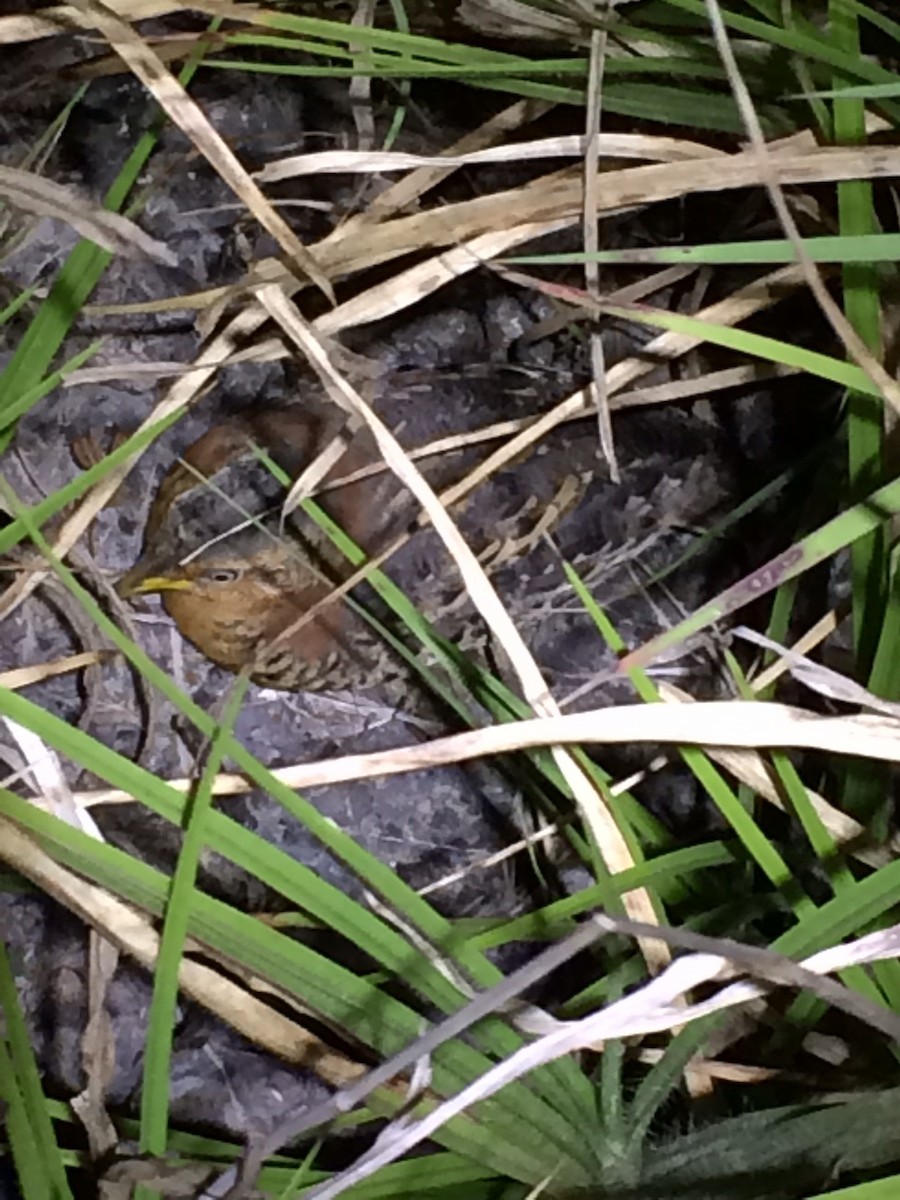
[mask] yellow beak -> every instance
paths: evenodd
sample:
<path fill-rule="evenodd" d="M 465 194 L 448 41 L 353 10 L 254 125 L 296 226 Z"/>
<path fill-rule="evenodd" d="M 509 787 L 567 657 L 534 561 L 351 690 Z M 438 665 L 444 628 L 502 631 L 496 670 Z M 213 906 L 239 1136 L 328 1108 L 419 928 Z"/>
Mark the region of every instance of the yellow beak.
<path fill-rule="evenodd" d="M 116 592 L 123 598 L 139 595 L 170 591 L 188 590 L 193 586 L 190 580 L 156 575 L 144 575 L 137 569 L 132 569 L 123 576 L 116 586 Z"/>

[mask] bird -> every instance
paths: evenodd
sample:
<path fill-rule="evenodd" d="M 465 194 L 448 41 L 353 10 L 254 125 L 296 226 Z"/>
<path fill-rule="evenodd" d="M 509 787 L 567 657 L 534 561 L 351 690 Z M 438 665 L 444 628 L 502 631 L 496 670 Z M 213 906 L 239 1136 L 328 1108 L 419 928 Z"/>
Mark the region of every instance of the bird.
<path fill-rule="evenodd" d="M 158 593 L 181 634 L 210 660 L 234 674 L 244 671 L 260 686 L 290 691 L 378 690 L 381 697 L 408 708 L 429 702 L 402 654 L 358 610 L 359 603 L 403 642 L 409 635 L 368 585 L 353 587 L 347 599 L 332 597 L 333 588 L 347 580 L 353 568 L 313 519 L 298 509 L 282 522 L 284 486 L 263 461 L 261 450 L 293 481 L 340 435 L 345 449 L 321 482 L 320 502 L 334 522 L 371 558 L 405 532 L 412 536 L 403 558 L 391 558 L 413 603 L 441 636 L 455 643 L 478 666 L 505 671 L 505 661 L 435 534 L 417 526 L 419 507 L 388 471 L 360 471 L 382 464 L 372 436 L 365 430 L 346 430 L 343 416 L 323 400 L 308 399 L 282 407 L 258 406 L 218 422 L 191 445 L 164 475 L 148 511 L 142 555 L 115 587 L 123 599 Z M 558 461 L 564 478 L 562 489 L 548 483 L 547 456 L 542 459 L 544 496 L 538 496 L 538 475 L 517 483 L 518 468 L 498 477 L 493 491 L 453 511 L 476 554 L 493 556 L 492 572 L 513 552 L 518 564 L 579 500 L 591 475 L 572 476 L 573 452 L 568 442 Z M 511 614 L 547 630 L 542 614 L 552 602 L 558 571 L 545 581 L 546 562 L 537 575 L 522 572 L 522 586 L 507 597 Z M 422 468 L 433 487 L 441 491 L 473 465 L 467 449 L 426 461 Z"/>
<path fill-rule="evenodd" d="M 339 425 L 317 405 L 299 405 L 254 411 L 218 423 L 194 442 L 165 474 L 149 509 L 141 557 L 115 586 L 121 598 L 157 593 L 182 635 L 213 662 L 233 673 L 247 671 L 254 683 L 277 689 L 310 691 L 383 686 L 403 674 L 402 658 L 392 656 L 378 633 L 343 601 L 327 604 L 310 620 L 299 623 L 314 605 L 325 602 L 336 584 L 349 575 L 350 566 L 313 520 L 296 512 L 283 529 L 280 513 L 284 487 L 261 460 L 260 449 L 294 479 L 339 433 Z M 323 498 L 323 505 L 350 538 L 371 552 L 376 530 L 382 543 L 390 527 L 383 478 L 370 477 L 336 487 Z M 356 436 L 326 476 L 324 486 L 374 461 L 374 450 L 365 437 Z"/>

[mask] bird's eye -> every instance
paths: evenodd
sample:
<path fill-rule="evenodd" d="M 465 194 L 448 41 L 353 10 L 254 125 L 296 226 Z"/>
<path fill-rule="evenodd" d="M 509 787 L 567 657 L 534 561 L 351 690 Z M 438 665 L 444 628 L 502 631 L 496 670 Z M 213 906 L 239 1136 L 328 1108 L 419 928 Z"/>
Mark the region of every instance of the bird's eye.
<path fill-rule="evenodd" d="M 212 582 L 220 584 L 232 583 L 238 579 L 240 575 L 240 571 L 236 569 L 220 568 L 214 568 L 204 572 L 204 578 Z"/>

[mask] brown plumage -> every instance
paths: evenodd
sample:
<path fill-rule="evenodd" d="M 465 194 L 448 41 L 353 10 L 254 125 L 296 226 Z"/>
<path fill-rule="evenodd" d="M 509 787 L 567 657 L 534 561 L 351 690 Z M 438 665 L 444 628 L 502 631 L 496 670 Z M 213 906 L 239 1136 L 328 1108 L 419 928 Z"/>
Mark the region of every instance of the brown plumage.
<path fill-rule="evenodd" d="M 259 447 L 293 478 L 331 441 L 335 431 L 326 418 L 299 407 L 254 414 L 214 427 L 194 443 L 164 477 L 149 511 L 142 557 L 117 585 L 120 596 L 158 592 L 181 633 L 210 659 L 234 673 L 247 668 L 253 681 L 276 688 L 308 690 L 379 684 L 399 669 L 386 661 L 383 647 L 366 622 L 340 600 L 327 606 L 313 619 L 293 629 L 312 606 L 324 600 L 350 567 L 312 520 L 297 514 L 281 530 L 278 511 L 285 491 L 253 449 Z M 379 498 L 385 480 L 372 478 L 334 488 L 323 497 L 323 505 L 352 539 L 370 550 L 375 515 L 385 513 Z M 356 441 L 326 477 L 326 483 L 343 477 L 373 459 Z"/>
<path fill-rule="evenodd" d="M 418 694 L 404 662 L 345 600 L 327 601 L 335 585 L 347 579 L 352 569 L 327 535 L 306 515 L 296 510 L 281 527 L 280 514 L 286 488 L 260 460 L 260 448 L 294 481 L 340 431 L 340 420 L 317 406 L 256 411 L 217 425 L 191 445 L 163 479 L 149 511 L 143 555 L 117 586 L 122 597 L 157 592 L 182 634 L 210 659 L 234 673 L 245 669 L 258 684 L 290 690 L 386 687 L 398 703 Z M 354 542 L 372 557 L 412 524 L 418 510 L 388 471 L 345 483 L 339 481 L 380 460 L 367 434 L 357 434 L 324 480 L 318 502 Z M 576 502 L 584 479 L 571 479 L 572 454 L 560 454 L 563 502 L 547 481 L 544 498 L 515 483 L 510 472 L 455 517 L 465 520 L 467 536 L 476 552 L 514 547 L 516 559 L 538 543 L 542 534 Z M 421 531 L 404 558 L 404 587 L 424 616 L 437 624 L 439 632 L 484 661 L 487 630 L 461 592 L 460 578 L 433 536 Z M 443 455 L 426 466 L 432 485 L 442 487 L 458 478 L 471 459 Z M 537 576 L 524 575 L 523 601 L 511 596 L 511 612 L 538 605 L 546 562 Z M 312 619 L 307 613 L 322 604 Z"/>

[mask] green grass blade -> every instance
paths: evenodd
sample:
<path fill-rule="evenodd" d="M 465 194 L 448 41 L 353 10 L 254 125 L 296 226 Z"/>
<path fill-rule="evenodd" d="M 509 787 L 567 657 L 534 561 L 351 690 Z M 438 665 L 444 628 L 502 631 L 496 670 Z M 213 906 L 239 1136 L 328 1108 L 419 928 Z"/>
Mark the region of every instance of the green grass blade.
<path fill-rule="evenodd" d="M 900 1193 L 900 1175 L 892 1176 L 832 1191 L 818 1193 L 819 1200 L 894 1200 Z"/>
<path fill-rule="evenodd" d="M 213 736 L 206 762 L 194 796 L 187 809 L 187 825 L 175 869 L 165 914 L 149 1016 L 141 1099 L 141 1152 L 153 1155 L 163 1155 L 167 1148 L 170 1066 L 179 987 L 179 971 L 187 933 L 201 852 L 205 844 L 207 816 L 213 801 L 212 786 L 224 760 L 226 736 L 231 736 L 246 690 L 247 680 L 239 676 L 229 696 L 221 722 Z"/>
<path fill-rule="evenodd" d="M 384 1056 L 398 1052 L 421 1033 L 421 1015 L 308 947 L 199 892 L 194 895 L 188 925 L 191 935 L 266 980 L 296 996 L 298 1000 Z M 531 1077 L 508 1088 L 483 1112 L 483 1121 L 470 1129 L 466 1119 L 436 1136 L 441 1143 L 512 1177 L 523 1171 L 537 1178 L 562 1156 L 576 1174 L 580 1157 L 588 1158 L 587 1150 L 579 1145 L 578 1124 L 573 1124 L 533 1093 Z M 0 791 L 0 810 L 24 828 L 31 830 L 66 865 L 112 888 L 125 899 L 141 904 L 157 915 L 164 911 L 170 885 L 165 875 L 114 848 L 100 843 L 13 795 Z M 440 1094 L 452 1094 L 488 1068 L 492 1061 L 461 1041 L 442 1046 L 434 1055 L 433 1087 Z M 368 1103 L 380 1112 L 392 1112 L 400 1101 L 396 1093 L 385 1092 Z M 498 1023 L 489 1021 L 479 1026 L 477 1037 L 489 1040 L 498 1055 L 509 1051 L 490 1038 L 490 1026 Z M 527 1154 L 519 1143 L 522 1130 L 531 1130 Z M 406 960 L 413 962 L 416 952 L 410 946 Z"/>
<path fill-rule="evenodd" d="M 793 887 L 793 873 L 772 842 L 763 833 L 748 811 L 743 807 L 721 773 L 702 750 L 695 747 L 680 747 L 679 754 L 744 846 L 749 856 L 777 889 L 793 893 L 792 903 L 798 913 L 805 911 L 810 902 Z M 583 604 L 612 650 L 621 655 L 627 647 L 604 612 L 570 566 L 565 564 L 567 574 Z M 657 688 L 642 671 L 632 669 L 627 673 L 644 704 L 661 702 Z"/>
<path fill-rule="evenodd" d="M 900 509 L 900 481 L 896 480 L 871 494 L 865 501 L 851 507 L 721 593 L 686 619 L 627 656 L 623 669 L 645 665 L 662 652 L 729 615 L 820 563 L 877 527 Z"/>
<path fill-rule="evenodd" d="M 24 1100 L 17 1084 L 15 1068 L 5 1040 L 0 1037 L 0 1099 L 3 1103 L 5 1112 L 5 1133 L 16 1174 L 20 1193 L 27 1200 L 55 1200 L 58 1195 L 53 1189 L 53 1182 L 47 1174 L 45 1162 L 38 1148 L 38 1143 L 29 1121 Z"/>
<path fill-rule="evenodd" d="M 552 902 L 531 913 L 500 923 L 486 932 L 474 935 L 473 942 L 486 949 L 516 941 L 563 934 L 573 927 L 575 918 L 606 904 L 609 886 L 621 894 L 640 886 L 652 885 L 663 894 L 664 885 L 718 866 L 733 866 L 738 860 L 734 846 L 721 842 L 710 842 L 674 851 L 647 860 L 611 877 L 610 882 L 581 889 L 575 894 Z"/>
<path fill-rule="evenodd" d="M 70 358 L 57 370 L 53 372 L 32 387 L 26 389 L 19 397 L 0 409 L 0 448 L 4 449 L 9 443 L 13 431 L 11 427 L 41 399 L 61 384 L 68 375 L 84 366 L 100 349 L 102 342 L 98 340 Z"/>
<path fill-rule="evenodd" d="M 0 1006 L 5 1024 L 6 1042 L 0 1041 L 0 1077 L 5 1081 L 0 1087 L 11 1108 L 12 1124 L 10 1135 L 19 1144 L 16 1156 L 17 1168 L 21 1163 L 27 1181 L 37 1180 L 37 1194 L 47 1196 L 51 1200 L 73 1200 L 65 1169 L 47 1108 L 39 1074 L 16 990 L 15 980 L 5 945 L 0 940 Z M 37 1156 L 34 1162 L 27 1160 L 29 1150 Z"/>
<path fill-rule="evenodd" d="M 880 393 L 874 384 L 861 369 L 847 362 L 776 339 L 735 328 L 723 326 L 681 313 L 652 310 L 638 304 L 625 308 L 602 305 L 602 311 L 628 321 L 638 321 L 659 329 L 685 334 L 722 347 L 763 359 L 769 362 L 792 367 L 846 388 L 853 388 L 866 395 L 880 398 Z"/>
<path fill-rule="evenodd" d="M 729 242 L 690 246 L 658 246 L 636 249 L 608 250 L 587 254 L 583 252 L 516 256 L 498 260 L 509 265 L 568 265 L 595 262 L 612 265 L 654 264 L 767 265 L 789 264 L 798 260 L 792 243 L 786 239 L 762 239 L 758 241 Z M 896 262 L 900 257 L 900 234 L 864 232 L 806 238 L 803 242 L 804 251 L 812 262 L 854 264 L 859 263 Z M 842 182 L 839 187 L 850 186 Z"/>
<path fill-rule="evenodd" d="M 32 297 L 35 293 L 36 287 L 30 287 L 21 292 L 4 308 L 0 312 L 0 326 L 9 322 Z"/>
<path fill-rule="evenodd" d="M 96 286 L 113 256 L 92 242 L 82 241 L 73 250 L 45 300 L 40 306 L 7 366 L 0 375 L 0 416 L 6 406 L 15 403 L 24 393 L 38 385 L 63 342 L 72 324 Z M 142 136 L 130 154 L 105 198 L 104 206 L 112 211 L 121 210 L 157 144 L 161 125 Z M 188 64 L 180 75 L 180 82 L 186 87 L 199 64 L 195 61 Z"/>

